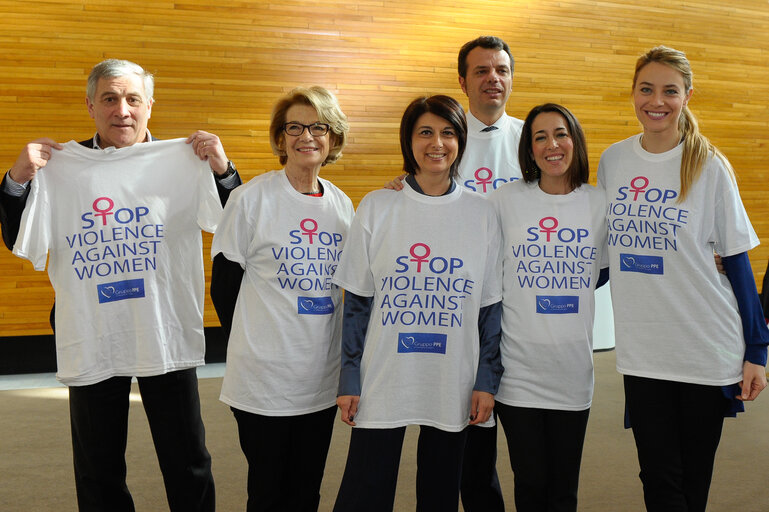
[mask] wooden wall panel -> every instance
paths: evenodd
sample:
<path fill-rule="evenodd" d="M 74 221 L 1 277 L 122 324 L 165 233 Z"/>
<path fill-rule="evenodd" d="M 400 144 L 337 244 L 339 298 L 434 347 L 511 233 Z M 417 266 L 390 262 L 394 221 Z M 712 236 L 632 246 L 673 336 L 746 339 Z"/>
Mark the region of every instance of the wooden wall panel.
<path fill-rule="evenodd" d="M 355 202 L 399 172 L 398 122 L 407 103 L 419 94 L 447 93 L 467 103 L 456 81 L 456 53 L 461 44 L 481 34 L 497 34 L 509 43 L 516 59 L 514 85 L 507 112 L 522 118 L 532 105 L 547 101 L 564 102 L 580 119 L 587 134 L 593 170 L 607 145 L 640 131 L 629 98 L 634 58 L 646 48 L 663 43 L 687 51 L 695 70 L 695 93 L 691 105 L 700 120 L 702 129 L 728 156 L 737 170 L 743 199 L 760 238 L 769 241 L 767 148 L 769 144 L 769 4 L 753 0 L 621 1 L 342 0 L 228 1 L 216 5 L 208 0 L 129 2 L 122 0 L 82 0 L 16 1 L 0 0 L 0 159 L 0 168 L 8 169 L 26 142 L 45 135 L 61 141 L 90 137 L 95 130 L 84 106 L 85 80 L 93 64 L 107 57 L 132 59 L 156 74 L 155 106 L 149 129 L 159 138 L 184 137 L 198 128 L 217 133 L 245 178 L 279 167 L 266 138 L 271 108 L 276 99 L 294 86 L 318 84 L 334 90 L 351 122 L 350 142 L 341 161 L 324 169 L 323 175 L 342 187 Z M 46 274 L 33 271 L 31 265 L 2 250 L 0 254 L 0 336 L 49 333 L 48 313 L 53 297 Z M 750 253 L 757 279 L 762 279 L 769 249 L 761 246 Z M 212 306 L 206 305 L 206 325 L 217 325 Z"/>

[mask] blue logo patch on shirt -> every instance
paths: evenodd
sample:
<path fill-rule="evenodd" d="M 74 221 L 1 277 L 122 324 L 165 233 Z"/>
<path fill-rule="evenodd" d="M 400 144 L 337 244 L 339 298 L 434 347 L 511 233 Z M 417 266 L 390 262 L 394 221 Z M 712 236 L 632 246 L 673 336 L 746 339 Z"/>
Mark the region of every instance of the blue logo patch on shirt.
<path fill-rule="evenodd" d="M 332 314 L 334 311 L 334 305 L 331 297 L 304 297 L 300 296 L 297 300 L 298 308 L 298 314 L 313 315 L 323 315 Z"/>
<path fill-rule="evenodd" d="M 417 352 L 446 354 L 447 334 L 429 333 L 399 333 L 398 340 L 398 353 L 412 353 Z"/>
<path fill-rule="evenodd" d="M 541 314 L 575 314 L 579 312 L 579 296 L 561 296 L 539 295 L 536 298 L 536 313 Z"/>
<path fill-rule="evenodd" d="M 660 275 L 664 274 L 663 257 L 659 256 L 636 255 L 625 253 L 620 253 L 620 271 L 625 272 L 636 272 L 640 273 Z"/>
<path fill-rule="evenodd" d="M 142 279 L 127 280 L 97 285 L 97 292 L 100 304 L 128 299 L 145 297 L 144 280 Z"/>

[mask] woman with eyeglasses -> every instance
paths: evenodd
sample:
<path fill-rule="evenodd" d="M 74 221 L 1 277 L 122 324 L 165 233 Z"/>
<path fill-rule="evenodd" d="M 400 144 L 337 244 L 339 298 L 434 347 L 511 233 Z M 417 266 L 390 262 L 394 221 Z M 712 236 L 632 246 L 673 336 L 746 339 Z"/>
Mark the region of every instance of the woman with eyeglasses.
<path fill-rule="evenodd" d="M 215 257 L 211 293 L 224 329 L 230 331 L 226 367 L 220 399 L 231 407 L 237 421 L 241 447 L 248 462 L 248 511 L 317 511 L 320 498 L 319 492 L 336 413 L 336 393 L 339 376 L 342 309 L 342 290 L 331 283 L 354 212 L 352 202 L 340 189 L 318 175 L 322 166 L 337 161 L 345 144 L 349 125 L 334 96 L 323 87 L 296 88 L 275 104 L 270 127 L 270 143 L 283 168 L 260 175 L 232 192 L 211 246 Z"/>

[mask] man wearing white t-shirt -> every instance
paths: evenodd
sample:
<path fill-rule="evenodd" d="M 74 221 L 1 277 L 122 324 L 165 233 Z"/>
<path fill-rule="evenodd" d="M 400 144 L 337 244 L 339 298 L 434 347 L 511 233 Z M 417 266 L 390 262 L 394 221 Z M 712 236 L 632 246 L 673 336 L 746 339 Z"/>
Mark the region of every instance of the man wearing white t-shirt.
<path fill-rule="evenodd" d="M 61 301 L 57 337 L 58 378 L 69 386 L 71 428 L 78 504 L 81 511 L 134 511 L 133 501 L 127 487 L 125 457 L 129 392 L 132 376 L 136 376 L 158 456 L 171 511 L 214 511 L 214 485 L 201 415 L 195 367 L 203 363 L 202 314 L 202 258 L 160 256 L 152 257 L 162 245 L 186 254 L 199 247 L 200 229 L 214 230 L 229 191 L 241 182 L 216 135 L 198 130 L 185 141 L 192 147 L 173 141 L 138 145 L 154 140 L 147 127 L 153 103 L 154 77 L 133 62 L 109 59 L 94 66 L 88 80 L 86 104 L 97 129 L 93 139 L 64 145 L 45 137 L 28 144 L 0 183 L 0 220 L 5 244 L 20 256 L 35 260 L 36 269 L 45 269 L 45 252 L 50 253 L 49 274 Z M 139 273 L 147 271 L 146 290 L 144 278 L 97 285 L 99 307 L 92 307 L 77 299 L 78 283 L 104 273 Z M 82 213 L 82 227 L 91 230 L 60 237 L 56 255 L 54 243 L 46 235 L 62 235 L 60 217 L 70 218 L 79 198 L 98 190 L 108 190 L 93 201 L 93 212 Z M 186 270 L 190 283 L 162 279 L 180 275 L 180 267 Z M 134 323 L 121 312 L 128 310 L 140 315 L 145 320 Z M 51 159 L 51 167 L 66 174 L 42 173 L 32 181 Z M 161 201 L 175 193 L 188 195 L 173 204 Z M 179 320 L 154 325 L 152 319 L 174 317 L 179 312 Z M 120 252 L 138 248 L 144 258 L 133 258 Z M 70 245 L 60 252 L 62 238 Z M 61 201 L 61 194 L 67 194 L 71 201 Z M 136 201 L 132 208 L 120 207 Z"/>
<path fill-rule="evenodd" d="M 522 178 L 518 158 L 518 148 L 523 121 L 506 114 L 505 107 L 511 92 L 514 64 L 508 45 L 502 39 L 492 36 L 482 36 L 465 44 L 460 50 L 458 57 L 459 84 L 469 100 L 469 109 L 467 113 L 468 135 L 467 147 L 459 167 L 459 181 L 461 185 L 486 195 L 505 183 Z"/>
<path fill-rule="evenodd" d="M 518 148 L 523 121 L 505 114 L 505 105 L 511 93 L 514 61 L 508 45 L 502 39 L 492 36 L 482 36 L 463 45 L 458 56 L 459 84 L 469 99 L 469 110 L 466 114 L 468 130 L 467 145 L 459 167 L 459 184 L 486 195 L 505 183 L 519 179 L 521 174 L 518 158 Z M 497 430 L 496 422 L 494 427 L 469 426 L 466 446 L 461 487 L 462 502 L 465 512 L 504 512 L 504 505 L 496 468 Z"/>

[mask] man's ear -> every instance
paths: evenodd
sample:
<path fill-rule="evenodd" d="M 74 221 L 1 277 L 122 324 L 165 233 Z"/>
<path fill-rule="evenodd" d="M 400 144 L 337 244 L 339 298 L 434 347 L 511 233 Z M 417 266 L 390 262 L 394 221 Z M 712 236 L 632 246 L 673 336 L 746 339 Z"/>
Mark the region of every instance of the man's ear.
<path fill-rule="evenodd" d="M 461 76 L 458 76 L 458 81 L 461 88 L 463 92 L 467 95 L 467 92 L 465 84 L 465 78 Z"/>
<path fill-rule="evenodd" d="M 94 119 L 94 106 L 90 99 L 86 95 L 85 100 L 85 101 L 89 114 L 92 119 Z"/>

